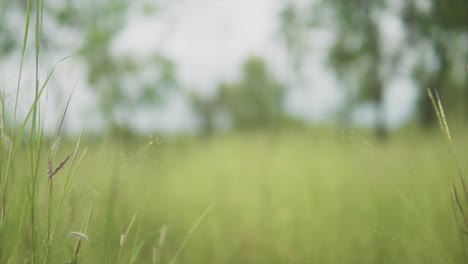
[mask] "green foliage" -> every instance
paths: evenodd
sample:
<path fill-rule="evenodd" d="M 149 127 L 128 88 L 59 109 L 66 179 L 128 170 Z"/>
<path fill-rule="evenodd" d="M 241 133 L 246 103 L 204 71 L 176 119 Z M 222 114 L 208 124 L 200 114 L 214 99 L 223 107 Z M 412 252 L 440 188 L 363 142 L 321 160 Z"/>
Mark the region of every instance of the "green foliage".
<path fill-rule="evenodd" d="M 126 9 L 120 5 L 113 8 L 106 5 L 102 9 L 106 10 L 110 15 L 106 16 L 104 21 L 100 18 L 93 24 L 88 27 L 86 31 L 84 44 L 80 50 L 80 55 L 86 60 L 88 67 L 88 78 L 89 82 L 98 95 L 101 113 L 105 121 L 108 125 L 107 128 L 112 130 L 115 127 L 121 127 L 125 125 L 118 122 L 115 115 L 118 110 L 123 110 L 130 116 L 136 108 L 146 105 L 153 106 L 163 100 L 163 94 L 167 89 L 171 89 L 175 87 L 175 66 L 169 59 L 160 54 L 154 54 L 142 60 L 139 60 L 127 55 L 123 57 L 114 57 L 111 53 L 110 49 L 115 36 L 119 33 L 123 25 Z"/>
<path fill-rule="evenodd" d="M 450 31 L 457 31 L 466 33 L 468 26 L 468 19 L 467 15 L 468 5 L 467 1 L 461 0 L 452 0 L 448 1 L 438 0 L 432 0 L 432 14 L 435 15 L 433 18 L 436 25 L 438 25 Z"/>
<path fill-rule="evenodd" d="M 221 84 L 219 88 L 219 100 L 231 117 L 235 127 L 243 129 L 267 127 L 273 128 L 277 126 L 283 114 L 283 102 L 284 88 L 275 80 L 271 76 L 262 58 L 252 57 L 245 62 L 243 69 L 243 76 L 239 83 L 235 84 Z"/>
<path fill-rule="evenodd" d="M 424 91 L 426 88 L 437 89 L 443 97 L 450 100 L 450 104 L 447 104 L 447 110 L 452 113 L 458 106 L 466 102 L 468 98 L 465 87 L 468 83 L 468 78 L 461 78 L 456 79 L 452 73 L 457 70 L 452 65 L 458 65 L 462 68 L 468 54 L 467 48 L 456 46 L 460 39 L 463 43 L 468 35 L 468 16 L 465 14 L 468 9 L 468 2 L 461 0 L 446 1 L 432 0 L 428 2 L 430 8 L 423 8 L 417 5 L 415 1 L 407 1 L 402 12 L 402 18 L 408 30 L 408 46 L 416 48 L 416 55 L 419 59 L 413 70 L 413 77 L 420 84 L 420 88 Z M 419 107 L 420 119 L 423 125 L 430 126 L 436 124 L 436 119 L 429 99 L 425 96 L 421 96 Z M 430 43 L 437 67 L 435 71 L 430 69 L 427 65 L 427 62 L 422 59 L 427 56 L 427 51 L 418 48 L 427 44 Z M 452 87 L 448 91 L 446 87 Z"/>
<path fill-rule="evenodd" d="M 97 98 L 99 109 L 98 115 L 103 119 L 109 132 L 115 128 L 126 126 L 126 122 L 117 117 L 117 112 L 124 112 L 129 115 L 133 114 L 137 107 L 144 106 L 154 106 L 163 102 L 165 93 L 176 87 L 175 66 L 170 59 L 156 52 L 141 60 L 128 55 L 117 57 L 112 53 L 111 48 L 114 44 L 115 38 L 121 31 L 126 23 L 129 3 L 125 1 L 91 1 L 79 2 L 71 0 L 66 0 L 58 2 L 50 3 L 44 2 L 43 16 L 50 23 L 77 33 L 81 36 L 82 42 L 72 59 L 80 59 L 86 64 L 88 83 Z M 0 26 L 0 54 L 7 54 L 13 51 L 20 44 L 13 33 L 18 29 L 8 27 L 3 22 Z M 52 49 L 61 44 L 53 35 L 48 32 L 40 37 L 41 49 Z M 3 0 L 0 4 L 0 12 L 21 11 L 26 7 L 21 3 L 15 3 Z M 157 5 L 148 3 L 145 8 L 146 10 L 152 6 L 157 10 Z"/>
<path fill-rule="evenodd" d="M 386 124 L 383 103 L 384 77 L 381 73 L 382 66 L 385 62 L 382 53 L 382 43 L 380 43 L 380 34 L 377 20 L 374 15 L 387 8 L 385 1 L 351 0 L 334 0 L 332 1 L 322 1 L 308 5 L 300 10 L 291 4 L 286 7 L 282 14 L 282 33 L 287 43 L 292 43 L 305 38 L 309 31 L 319 27 L 324 27 L 333 31 L 335 35 L 335 39 L 329 50 L 327 61 L 336 74 L 344 89 L 346 101 L 339 112 L 344 123 L 349 123 L 355 106 L 363 102 L 372 102 L 375 106 L 377 114 L 375 126 L 378 137 L 384 139 L 386 134 Z M 307 45 L 305 48 L 301 41 L 299 45 L 289 44 L 289 52 L 293 54 L 293 58 L 307 56 L 294 56 L 294 54 L 307 54 Z M 293 38 L 286 28 L 295 33 Z M 297 37 L 298 33 L 304 36 Z M 310 19 L 313 15 L 317 18 Z M 293 65 L 298 64 L 293 60 Z"/>
<path fill-rule="evenodd" d="M 210 98 L 204 97 L 192 91 L 189 95 L 191 105 L 194 111 L 198 116 L 200 120 L 201 126 L 201 134 L 204 136 L 210 136 L 214 133 L 216 124 L 215 123 L 215 117 L 218 112 L 220 107 L 219 105 L 218 98 Z"/>
<path fill-rule="evenodd" d="M 307 49 L 302 29 L 301 28 L 303 21 L 294 3 L 290 3 L 283 9 L 280 15 L 281 23 L 282 21 L 280 31 L 284 39 L 286 47 L 290 53 L 293 66 L 296 71 L 300 69 L 302 62 L 302 58 L 307 51 Z"/>
<path fill-rule="evenodd" d="M 398 74 L 399 65 L 405 64 L 408 56 L 416 57 L 421 60 L 414 67 L 414 78 L 424 92 L 427 87 L 435 88 L 441 90 L 445 87 L 451 87 L 458 92 L 452 92 L 447 98 L 451 100 L 450 106 L 455 106 L 468 100 L 468 93 L 465 88 L 468 78 L 454 79 L 453 71 L 460 71 L 462 67 L 460 61 L 466 61 L 468 54 L 465 45 L 461 47 L 456 43 L 465 42 L 468 32 L 467 1 L 461 0 L 446 1 L 442 0 L 418 1 L 405 1 L 402 9 L 397 11 L 392 1 L 384 0 L 375 1 L 363 0 L 333 0 L 316 2 L 308 5 L 293 3 L 286 6 L 281 16 L 282 25 L 281 32 L 286 42 L 293 59 L 293 65 L 299 64 L 294 59 L 308 57 L 295 54 L 306 54 L 308 49 L 303 40 L 311 30 L 321 27 L 331 29 L 335 35 L 335 40 L 329 51 L 328 62 L 345 88 L 346 97 L 348 101 L 342 106 L 344 114 L 352 112 L 354 105 L 363 102 L 374 102 L 380 119 L 384 118 L 382 103 L 385 85 L 384 81 Z M 382 48 L 385 43 L 380 43 L 379 20 L 378 14 L 384 12 L 390 12 L 399 16 L 404 23 L 407 42 L 400 46 L 400 50 L 390 56 L 383 56 Z M 427 97 L 421 96 L 419 107 L 422 122 L 426 124 L 432 124 L 435 120 L 431 105 Z M 432 50 L 438 67 L 435 71 L 429 61 L 421 59 L 428 57 L 426 48 L 428 44 Z M 377 120 L 376 128 L 381 127 L 385 120 Z M 382 76 L 382 65 L 386 65 L 386 76 Z M 453 65 L 458 65 L 460 69 L 453 69 Z M 411 47 L 411 54 L 406 53 Z M 308 23 L 312 19 L 316 22 Z"/>
<path fill-rule="evenodd" d="M 258 57 L 250 57 L 244 62 L 241 80 L 235 83 L 221 83 L 217 88 L 217 93 L 213 96 L 209 97 L 200 95 L 194 92 L 189 94 L 191 105 L 201 122 L 201 131 L 203 135 L 208 136 L 214 133 L 217 127 L 217 117 L 229 118 L 234 129 L 249 130 L 263 128 L 275 129 L 282 125 L 285 118 L 283 110 L 284 87 L 271 76 L 263 59 Z"/>

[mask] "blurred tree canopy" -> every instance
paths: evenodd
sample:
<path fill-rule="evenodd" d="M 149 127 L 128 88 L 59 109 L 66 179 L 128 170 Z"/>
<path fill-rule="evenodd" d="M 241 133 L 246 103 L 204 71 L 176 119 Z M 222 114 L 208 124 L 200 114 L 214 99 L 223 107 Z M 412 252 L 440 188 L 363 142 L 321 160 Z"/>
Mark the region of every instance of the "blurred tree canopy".
<path fill-rule="evenodd" d="M 431 126 L 434 122 L 434 112 L 425 92 L 426 87 L 439 89 L 449 111 L 457 111 L 464 105 L 468 116 L 468 75 L 463 71 L 468 61 L 468 0 L 414 0 L 397 2 L 388 0 L 318 0 L 314 1 L 290 1 L 280 14 L 280 31 L 294 69 L 299 73 L 311 49 L 311 31 L 324 28 L 333 35 L 326 61 L 337 77 L 345 95 L 345 101 L 340 110 L 339 120 L 346 125 L 350 123 L 354 110 L 363 104 L 371 105 L 374 110 L 376 135 L 383 140 L 388 132 L 384 102 L 386 89 L 391 79 L 401 73 L 402 65 L 409 64 L 412 77 L 420 87 L 419 117 L 422 124 Z M 72 59 L 79 59 L 86 65 L 87 81 L 97 99 L 99 114 L 109 131 L 122 128 L 140 106 L 153 106 L 163 103 L 166 95 L 177 87 L 175 64 L 167 57 L 157 52 L 143 58 L 127 55 L 115 55 L 113 48 L 116 38 L 126 25 L 129 12 L 134 10 L 130 2 L 124 0 L 110 1 L 87 1 L 64 0 L 60 1 L 45 1 L 43 33 L 41 38 L 43 50 L 53 50 L 63 48 L 63 41 L 53 33 L 56 28 L 77 34 L 76 52 Z M 242 77 L 238 82 L 220 84 L 216 94 L 209 99 L 194 93 L 186 95 L 191 99 L 192 106 L 199 116 L 206 135 L 215 128 L 214 121 L 218 113 L 227 113 L 235 128 L 246 129 L 261 127 L 275 127 L 283 117 L 283 103 L 285 92 L 283 86 L 272 77 L 263 58 L 251 57 L 244 64 Z M 0 55 L 10 54 L 21 47 L 23 24 L 17 23 L 19 14 L 23 16 L 28 0 L 15 1 L 0 1 L 0 11 L 5 23 L 0 23 Z M 383 36 L 382 14 L 394 16 L 404 27 L 404 39 L 401 47 L 390 55 L 385 52 L 387 41 Z M 159 11 L 159 3 L 149 2 L 138 6 L 142 15 Z"/>
<path fill-rule="evenodd" d="M 427 88 L 437 89 L 447 102 L 446 106 L 451 111 L 456 111 L 456 106 L 465 104 L 465 116 L 468 117 L 468 75 L 463 73 L 465 65 L 468 64 L 468 1 L 462 0 L 431 0 L 426 3 L 415 1 L 406 1 L 402 13 L 402 20 L 407 28 L 407 45 L 412 48 L 412 52 L 417 52 L 418 61 L 414 68 L 413 75 L 423 90 Z M 422 96 L 419 104 L 421 123 L 426 126 L 435 124 L 435 117 L 430 100 L 427 96 Z M 427 61 L 427 53 L 431 54 L 435 63 L 435 67 L 431 67 Z M 429 44 L 429 51 L 425 48 Z"/>
<path fill-rule="evenodd" d="M 119 56 L 112 54 L 112 45 L 114 45 L 115 38 L 122 30 L 126 23 L 129 6 L 128 1 L 84 1 L 65 0 L 61 1 L 44 1 L 44 15 L 49 23 L 58 28 L 74 32 L 79 35 L 80 42 L 75 53 L 71 58 L 82 60 L 87 67 L 87 81 L 97 98 L 100 116 L 104 121 L 107 132 L 123 129 L 128 129 L 126 121 L 138 107 L 146 105 L 156 105 L 164 102 L 164 93 L 176 86 L 175 67 L 171 60 L 159 53 L 155 53 L 143 59 L 135 58 L 129 55 Z M 2 24 L 0 26 L 0 52 L 6 56 L 20 46 L 21 40 L 19 33 L 23 25 Z M 51 50 L 63 47 L 61 41 L 43 26 L 42 45 L 42 50 Z M 26 1 L 1 1 L 2 8 L 0 12 L 4 13 L 16 11 L 23 15 L 26 5 Z M 143 6 L 143 13 L 147 13 L 156 8 L 149 8 L 149 4 Z"/>
<path fill-rule="evenodd" d="M 101 4 L 97 9 L 102 10 L 105 15 L 98 15 L 86 29 L 84 36 L 85 41 L 79 51 L 80 56 L 88 63 L 88 81 L 100 99 L 99 104 L 101 112 L 109 128 L 113 129 L 126 124 L 119 123 L 119 117 L 115 114 L 122 111 L 128 116 L 123 118 L 128 118 L 136 108 L 146 105 L 154 105 L 162 101 L 164 92 L 175 87 L 175 66 L 169 59 L 162 55 L 157 53 L 142 60 L 128 55 L 117 57 L 111 54 L 112 39 L 123 29 L 128 2 L 114 4 Z"/>
<path fill-rule="evenodd" d="M 332 30 L 335 39 L 329 49 L 328 58 L 329 64 L 342 84 L 346 95 L 346 102 L 343 107 L 341 121 L 347 123 L 356 104 L 371 102 L 374 106 L 376 135 L 380 138 L 384 138 L 386 133 L 385 111 L 383 105 L 386 81 L 397 74 L 400 67 L 407 57 L 416 57 L 418 62 L 413 65 L 413 77 L 421 87 L 420 119 L 423 124 L 430 125 L 434 124 L 434 112 L 425 92 L 426 87 L 440 89 L 450 87 L 465 92 L 464 100 L 468 110 L 468 77 L 457 79 L 453 72 L 464 70 L 463 61 L 468 62 L 468 51 L 466 44 L 468 37 L 468 0 L 449 0 L 405 1 L 400 8 L 395 2 L 385 0 L 331 0 L 308 3 L 290 1 L 281 14 L 281 32 L 292 58 L 293 65 L 301 65 L 309 50 L 307 41 L 311 31 L 319 28 Z M 382 40 L 380 17 L 385 12 L 389 12 L 397 16 L 405 26 L 406 39 L 396 54 L 386 55 L 382 52 L 386 44 Z M 423 61 L 428 54 L 434 54 L 436 67 L 432 70 L 431 62 Z M 447 97 L 452 102 L 460 96 Z M 424 49 L 424 44 L 430 48 Z M 457 70 L 452 67 L 458 65 Z"/>
<path fill-rule="evenodd" d="M 378 12 L 385 7 L 384 1 L 358 0 L 331 0 L 318 3 L 304 5 L 303 3 L 297 4 L 293 2 L 286 6 L 281 15 L 283 27 L 282 32 L 288 47 L 293 56 L 293 65 L 302 65 L 300 61 L 308 51 L 306 42 L 307 36 L 301 36 L 300 34 L 308 35 L 308 31 L 320 27 L 326 28 L 334 31 L 335 39 L 329 50 L 328 62 L 343 86 L 346 100 L 340 112 L 342 124 L 349 124 L 354 107 L 359 103 L 368 102 L 373 104 L 376 114 L 375 123 L 376 135 L 382 139 L 386 137 L 387 132 L 383 102 L 384 84 L 384 75 L 382 67 L 382 46 L 378 24 Z M 302 30 L 294 29 L 296 27 L 302 28 Z M 297 40 L 300 44 L 294 44 Z M 291 35 L 291 30 L 295 33 Z"/>
<path fill-rule="evenodd" d="M 283 110 L 283 102 L 284 88 L 275 80 L 271 76 L 263 59 L 256 57 L 252 57 L 247 59 L 243 67 L 243 76 L 239 83 L 235 84 L 222 84 L 219 88 L 219 99 L 231 117 L 234 126 L 241 129 L 245 129 L 265 127 L 273 128 L 279 124 Z"/>
<path fill-rule="evenodd" d="M 215 122 L 216 113 L 226 113 L 231 122 L 232 127 L 241 130 L 247 130 L 263 128 L 269 128 L 273 129 L 278 127 L 284 114 L 283 103 L 285 90 L 283 86 L 272 77 L 264 60 L 259 57 L 254 56 L 247 58 L 243 66 L 243 73 L 241 78 L 238 82 L 232 83 L 221 83 L 218 87 L 216 95 L 211 97 L 202 96 L 192 93 L 192 106 L 202 120 L 202 130 L 204 134 L 211 134 L 216 125 Z"/>
<path fill-rule="evenodd" d="M 210 97 L 201 95 L 193 90 L 189 95 L 191 106 L 194 111 L 198 117 L 201 125 L 200 130 L 202 136 L 207 137 L 211 136 L 215 132 L 216 126 L 216 117 L 219 112 L 220 108 L 220 103 L 217 97 Z"/>
<path fill-rule="evenodd" d="M 128 56 L 117 58 L 109 54 L 110 44 L 106 38 L 102 41 L 98 39 L 93 39 L 93 36 L 88 36 L 90 38 L 80 51 L 81 56 L 87 60 L 88 64 L 88 80 L 91 86 L 96 92 L 99 98 L 99 105 L 101 113 L 111 129 L 118 128 L 115 126 L 125 126 L 125 124 L 118 124 L 119 117 L 115 115 L 119 110 L 130 116 L 137 107 L 141 107 L 146 105 L 151 106 L 161 103 L 164 99 L 164 92 L 175 87 L 176 82 L 175 75 L 175 66 L 169 59 L 159 54 L 155 54 L 141 61 Z M 109 34 L 109 32 L 100 32 L 104 34 Z M 91 35 L 96 33 L 90 32 Z"/>

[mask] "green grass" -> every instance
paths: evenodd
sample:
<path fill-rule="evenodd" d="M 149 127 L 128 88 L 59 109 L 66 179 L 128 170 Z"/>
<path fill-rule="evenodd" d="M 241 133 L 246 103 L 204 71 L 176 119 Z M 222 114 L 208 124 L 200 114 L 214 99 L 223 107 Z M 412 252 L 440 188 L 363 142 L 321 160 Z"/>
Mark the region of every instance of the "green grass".
<path fill-rule="evenodd" d="M 335 130 L 320 129 L 286 130 L 276 133 L 260 132 L 219 135 L 209 140 L 178 138 L 167 140 L 148 138 L 130 142 L 111 137 L 100 141 L 82 140 L 61 142 L 60 131 L 55 137 L 45 138 L 40 100 L 53 71 L 43 81 L 39 77 L 39 50 L 42 1 L 28 1 L 23 45 L 20 60 L 22 64 L 28 40 L 29 24 L 34 22 L 35 38 L 36 83 L 32 90 L 35 99 L 25 120 L 17 120 L 17 100 L 13 109 L 6 109 L 2 92 L 0 163 L 0 263 L 302 263 L 464 263 L 463 215 L 452 207 L 454 203 L 450 190 L 462 190 L 458 183 L 458 165 L 461 172 L 467 171 L 468 152 L 459 152 L 455 164 L 450 147 L 439 133 L 408 130 L 394 135 L 391 141 L 385 144 L 373 142 L 371 135 L 361 131 L 338 136 Z M 453 130 L 449 140 L 459 150 L 467 150 L 466 127 Z M 18 94 L 21 86 L 22 66 L 18 78 Z M 448 132 L 444 122 L 441 127 Z"/>
<path fill-rule="evenodd" d="M 137 144 L 126 144 L 110 141 L 101 144 L 86 143 L 88 150 L 81 163 L 60 215 L 55 237 L 52 242 L 50 263 L 64 263 L 71 258 L 75 241 L 67 232 L 82 231 L 92 203 L 94 208 L 86 233 L 90 240 L 82 242 L 78 263 L 128 263 L 133 256 L 136 263 L 152 263 L 154 248 L 157 248 L 161 227 L 168 226 L 161 254 L 161 263 L 170 263 L 200 215 L 209 207 L 214 205 L 191 233 L 175 263 L 463 263 L 462 249 L 451 206 L 450 185 L 456 172 L 452 160 L 441 136 L 409 134 L 397 135 L 388 145 L 368 142 L 368 135 L 357 133 L 350 138 L 339 139 L 333 134 L 312 130 L 300 132 L 285 132 L 274 135 L 262 133 L 221 136 L 209 141 L 170 141 L 157 145 L 148 140 Z M 17 246 L 11 252 L 14 260 L 23 259 L 27 251 L 27 211 L 21 197 L 24 192 L 23 183 L 29 180 L 26 171 L 24 179 L 11 186 L 17 210 L 12 215 L 12 227 L 8 228 L 7 241 Z M 44 163 L 41 169 L 43 177 L 39 181 L 37 202 L 38 236 L 43 239 L 47 233 L 47 177 Z M 54 176 L 54 186 L 62 186 L 66 180 L 66 168 L 63 173 Z M 73 152 L 73 148 L 65 144 L 58 156 L 63 157 Z M 462 149 L 468 145 L 467 140 L 461 137 L 456 139 Z M 124 243 L 121 247 L 120 238 L 128 230 Z"/>

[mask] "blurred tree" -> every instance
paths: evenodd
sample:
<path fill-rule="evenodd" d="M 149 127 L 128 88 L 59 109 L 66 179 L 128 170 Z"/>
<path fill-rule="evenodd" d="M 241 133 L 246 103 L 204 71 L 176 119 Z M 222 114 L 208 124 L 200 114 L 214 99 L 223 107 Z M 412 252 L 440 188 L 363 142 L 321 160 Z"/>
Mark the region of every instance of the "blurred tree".
<path fill-rule="evenodd" d="M 9 9 L 7 4 L 10 2 L 6 1 L 0 1 L 0 15 L 3 19 L 3 20 L 0 24 L 0 54 L 7 54 L 11 52 L 19 44 L 14 36 L 14 34 L 13 29 L 9 27 L 5 20 L 8 14 L 7 13 Z"/>
<path fill-rule="evenodd" d="M 445 94 L 444 99 L 448 99 L 451 103 L 446 105 L 450 112 L 462 97 L 466 108 L 466 115 L 468 118 L 468 77 L 457 78 L 453 73 L 463 71 L 464 64 L 468 64 L 468 51 L 466 44 L 468 40 L 468 1 L 464 0 L 452 0 L 448 1 L 440 0 L 429 0 L 425 2 L 411 1 L 406 1 L 402 13 L 402 17 L 404 22 L 407 27 L 407 44 L 415 50 L 419 59 L 418 63 L 414 66 L 414 77 L 421 86 L 422 94 L 420 102 L 420 117 L 421 123 L 425 126 L 429 126 L 435 123 L 435 114 L 431 103 L 424 91 L 428 87 L 438 90 L 440 94 Z M 431 67 L 429 63 L 423 59 L 427 52 L 423 47 L 429 43 L 431 53 L 435 61 L 435 67 Z M 460 48 L 456 46 L 459 42 L 463 43 Z M 454 68 L 456 64 L 460 69 Z M 446 93 L 448 88 L 451 93 Z"/>
<path fill-rule="evenodd" d="M 175 87 L 175 66 L 169 59 L 161 54 L 154 53 L 143 59 L 135 58 L 130 55 L 116 56 L 111 49 L 115 43 L 115 38 L 123 29 L 127 21 L 127 16 L 130 3 L 124 0 L 112 1 L 88 1 L 82 2 L 71 0 L 45 1 L 44 14 L 47 25 L 53 29 L 47 31 L 43 25 L 42 42 L 43 40 L 43 50 L 57 50 L 63 48 L 64 42 L 51 32 L 64 29 L 77 34 L 79 41 L 74 47 L 66 47 L 70 49 L 77 48 L 77 56 L 71 59 L 80 59 L 87 65 L 87 75 L 89 86 L 95 92 L 99 106 L 99 113 L 106 125 L 107 133 L 116 130 L 127 129 L 127 121 L 134 113 L 137 107 L 152 106 L 162 102 L 167 91 Z M 0 53 L 7 54 L 20 47 L 21 36 L 17 37 L 19 28 L 12 28 L 12 23 L 0 23 Z M 24 3 L 13 1 L 1 1 L 1 12 L 5 13 L 10 12 L 14 9 L 24 13 Z M 143 14 L 154 14 L 157 4 L 141 4 Z"/>
<path fill-rule="evenodd" d="M 450 86 L 455 92 L 450 97 L 444 96 L 453 106 L 457 100 L 464 99 L 468 117 L 468 77 L 460 73 L 468 62 L 468 50 L 466 44 L 468 37 L 468 0 L 449 0 L 406 1 L 398 8 L 398 4 L 389 0 L 327 0 L 305 4 L 292 1 L 285 7 L 281 16 L 282 25 L 281 32 L 292 55 L 293 65 L 298 65 L 296 58 L 307 58 L 308 46 L 304 41 L 307 29 L 311 30 L 321 27 L 332 30 L 336 36 L 328 57 L 330 64 L 343 85 L 346 99 L 342 113 L 342 122 L 347 123 L 354 108 L 357 104 L 370 101 L 374 104 L 376 113 L 376 135 L 380 138 L 384 138 L 386 133 L 383 100 L 386 77 L 396 73 L 399 65 L 403 65 L 405 59 L 417 57 L 418 63 L 414 65 L 413 78 L 421 85 L 420 118 L 423 125 L 430 125 L 434 123 L 434 112 L 425 92 L 426 87 L 441 89 L 445 86 Z M 385 56 L 382 51 L 385 43 L 381 43 L 379 28 L 379 15 L 392 9 L 398 9 L 397 13 L 406 26 L 407 42 L 400 47 L 399 55 Z M 427 56 L 435 58 L 435 64 L 427 60 Z M 427 55 L 427 45 L 432 53 Z"/>
<path fill-rule="evenodd" d="M 200 120 L 201 126 L 201 132 L 202 136 L 208 137 L 214 134 L 215 128 L 215 117 L 218 111 L 220 106 L 218 101 L 216 97 L 212 97 L 202 96 L 195 92 L 191 92 L 189 96 L 190 96 L 190 100 L 192 107 L 194 111 L 198 116 Z"/>
<path fill-rule="evenodd" d="M 111 51 L 115 36 L 122 30 L 126 22 L 127 11 L 129 3 L 125 1 L 107 2 L 94 2 L 90 9 L 86 10 L 81 5 L 75 5 L 69 0 L 62 10 L 56 15 L 64 23 L 83 26 L 84 41 L 79 50 L 79 54 L 85 61 L 88 67 L 88 80 L 91 88 L 95 90 L 99 100 L 100 111 L 109 131 L 126 129 L 128 119 L 133 115 L 137 107 L 147 106 L 153 106 L 161 102 L 167 89 L 175 87 L 175 68 L 173 63 L 161 54 L 153 54 L 142 60 L 128 55 L 121 57 L 114 56 Z M 143 12 L 148 12 L 148 5 L 143 5 Z M 77 18 L 80 11 L 82 16 Z M 83 25 L 79 21 L 88 23 Z"/>
<path fill-rule="evenodd" d="M 377 18 L 377 13 L 381 10 L 385 8 L 383 1 L 361 0 L 346 1 L 344 0 L 334 0 L 327 3 L 332 9 L 337 19 L 334 28 L 338 37 L 331 49 L 329 60 L 332 66 L 335 70 L 341 79 L 352 81 L 353 77 L 357 79 L 355 90 L 357 91 L 357 100 L 360 102 L 365 101 L 369 101 L 374 104 L 375 112 L 375 128 L 376 136 L 380 139 L 385 139 L 387 134 L 383 96 L 384 91 L 383 77 L 381 72 L 382 64 L 382 45 L 380 42 L 380 35 Z M 345 109 L 345 113 L 352 113 L 353 101 L 350 101 Z M 356 95 L 350 94 L 351 100 Z M 346 76 L 353 73 L 354 77 Z"/>
<path fill-rule="evenodd" d="M 295 4 L 289 3 L 280 14 L 281 23 L 280 28 L 280 32 L 284 40 L 286 49 L 289 51 L 290 59 L 296 72 L 300 70 L 303 61 L 302 58 L 307 51 L 307 47 L 303 30 L 303 24 L 306 22 L 301 19 L 303 18 L 299 13 Z"/>
<path fill-rule="evenodd" d="M 357 103 L 370 102 L 374 105 L 376 114 L 375 123 L 376 136 L 380 139 L 384 139 L 387 134 L 383 101 L 384 86 L 383 81 L 382 66 L 383 62 L 381 38 L 378 25 L 377 16 L 379 11 L 383 10 L 386 6 L 384 0 L 329 0 L 298 7 L 295 2 L 291 2 L 284 10 L 282 14 L 282 32 L 294 60 L 293 65 L 300 65 L 295 59 L 304 58 L 307 51 L 303 39 L 299 35 L 308 33 L 304 30 L 298 30 L 297 28 L 313 29 L 324 25 L 335 33 L 335 40 L 329 51 L 328 61 L 344 87 L 346 101 L 341 112 L 341 121 L 344 125 L 350 122 L 352 112 Z M 299 44 L 293 44 L 299 39 Z"/>
<path fill-rule="evenodd" d="M 240 129 L 248 129 L 266 127 L 273 128 L 278 126 L 283 113 L 283 102 L 284 88 L 275 80 L 271 77 L 263 60 L 258 57 L 251 57 L 245 61 L 243 68 L 243 76 L 240 82 L 236 84 L 221 84 L 218 90 L 218 101 L 225 109 L 229 114 L 232 120 L 234 126 Z"/>

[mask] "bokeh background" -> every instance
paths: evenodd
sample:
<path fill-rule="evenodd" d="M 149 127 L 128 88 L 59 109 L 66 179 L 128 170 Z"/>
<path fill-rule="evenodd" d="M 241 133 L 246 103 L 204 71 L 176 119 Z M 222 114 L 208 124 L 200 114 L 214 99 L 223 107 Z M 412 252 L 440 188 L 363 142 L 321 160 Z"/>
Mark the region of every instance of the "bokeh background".
<path fill-rule="evenodd" d="M 2 95 L 2 126 L 11 127 L 18 88 L 18 120 L 25 118 L 34 100 L 35 69 L 37 65 L 41 82 L 55 69 L 39 104 L 46 141 L 53 142 L 64 112 L 62 156 L 73 152 L 74 142 L 84 129 L 82 148 L 88 149 L 80 166 L 60 227 L 64 230 L 70 227 L 77 229 L 89 203 L 97 204 L 89 232 L 90 244 L 85 244 L 82 255 L 90 263 L 108 263 L 120 259 L 119 238 L 135 214 L 139 223 L 133 236 L 133 249 L 123 253 L 121 262 L 148 263 L 253 263 L 465 263 L 464 233 L 458 231 L 450 194 L 451 183 L 458 185 L 457 167 L 439 125 L 435 109 L 427 93 L 427 88 L 437 91 L 449 124 L 461 171 L 467 169 L 468 71 L 468 0 L 316 0 L 304 1 L 242 0 L 104 1 L 46 0 L 43 7 L 38 64 L 36 60 L 34 29 L 29 31 L 20 86 L 18 81 L 28 0 L 8 1 L 0 1 L 0 87 Z M 63 248 L 56 242 L 55 260 L 66 259 L 73 246 Z M 19 237 L 11 260 L 21 259 L 23 241 Z M 0 244 L 4 251 L 14 245 Z M 201 214 L 204 219 L 192 229 Z"/>
<path fill-rule="evenodd" d="M 119 1 L 115 2 L 97 1 L 48 1 L 45 5 L 41 42 L 41 66 L 44 76 L 62 58 L 69 57 L 57 65 L 57 72 L 49 85 L 49 123 L 58 120 L 60 109 L 75 86 L 73 102 L 66 122 L 67 132 L 74 133 L 84 127 L 99 134 L 117 128 L 127 129 L 135 133 L 203 133 L 220 132 L 240 127 L 257 127 L 291 121 L 314 125 L 323 123 L 374 128 L 383 137 L 389 131 L 416 122 L 425 126 L 435 123 L 434 112 L 426 95 L 426 88 L 436 89 L 446 102 L 446 110 L 465 117 L 468 110 L 465 66 L 467 59 L 467 7 L 463 0 L 441 1 L 415 1 L 208 1 Z M 26 1 L 4 1 L 1 46 L 3 88 L 7 98 L 14 96 L 23 34 Z M 29 106 L 28 90 L 24 88 L 24 105 Z M 33 62 L 33 49 L 25 55 Z"/>

